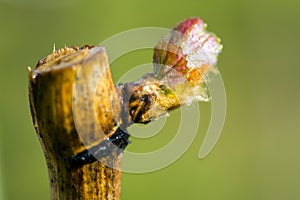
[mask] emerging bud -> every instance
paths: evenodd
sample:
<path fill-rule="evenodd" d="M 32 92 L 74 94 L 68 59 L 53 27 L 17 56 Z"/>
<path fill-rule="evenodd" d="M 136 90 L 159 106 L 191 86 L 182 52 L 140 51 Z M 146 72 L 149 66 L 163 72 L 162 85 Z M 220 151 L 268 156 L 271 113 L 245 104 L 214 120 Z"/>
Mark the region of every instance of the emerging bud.
<path fill-rule="evenodd" d="M 177 25 L 155 46 L 153 55 L 154 73 L 150 73 L 143 76 L 140 80 L 127 84 L 128 106 L 128 111 L 132 121 L 135 123 L 146 123 L 163 115 L 168 111 L 183 105 L 190 105 L 194 100 L 201 101 L 209 101 L 209 96 L 206 84 L 209 72 L 218 73 L 215 67 L 218 55 L 221 52 L 222 46 L 219 39 L 213 34 L 206 31 L 206 25 L 201 19 L 196 17 L 187 19 Z"/>
<path fill-rule="evenodd" d="M 222 47 L 220 43 L 220 39 L 213 34 L 206 31 L 207 25 L 199 18 L 189 18 L 180 23 L 155 46 L 153 58 L 155 77 L 172 89 L 176 94 L 180 100 L 181 104 L 185 104 L 189 105 L 193 100 L 198 100 L 205 101 L 209 100 L 208 93 L 205 83 L 208 79 L 207 76 L 208 72 L 216 73 L 217 71 L 215 67 L 218 55 L 221 51 Z"/>

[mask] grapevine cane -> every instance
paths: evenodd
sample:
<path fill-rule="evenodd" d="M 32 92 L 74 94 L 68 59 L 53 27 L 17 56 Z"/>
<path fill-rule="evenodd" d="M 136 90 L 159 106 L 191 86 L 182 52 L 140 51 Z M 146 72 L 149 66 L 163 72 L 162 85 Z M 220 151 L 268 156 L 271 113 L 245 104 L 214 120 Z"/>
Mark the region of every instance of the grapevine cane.
<path fill-rule="evenodd" d="M 218 55 L 221 51 L 222 46 L 219 39 L 212 34 L 206 31 L 206 25 L 200 18 L 190 18 L 180 23 L 155 46 L 153 58 L 154 72 L 146 74 L 139 80 L 115 86 L 112 80 L 107 56 L 104 48 L 98 46 L 70 47 L 66 47 L 53 52 L 38 62 L 36 69 L 29 69 L 29 95 L 31 110 L 34 126 L 38 135 L 46 158 L 49 174 L 51 193 L 51 199 L 103 199 L 116 200 L 120 199 L 120 188 L 121 174 L 120 170 L 122 153 L 124 149 L 129 143 L 126 128 L 134 123 L 148 123 L 176 108 L 183 105 L 189 105 L 194 101 L 209 101 L 208 89 L 205 84 L 209 79 L 208 75 L 218 73 L 215 67 Z"/>

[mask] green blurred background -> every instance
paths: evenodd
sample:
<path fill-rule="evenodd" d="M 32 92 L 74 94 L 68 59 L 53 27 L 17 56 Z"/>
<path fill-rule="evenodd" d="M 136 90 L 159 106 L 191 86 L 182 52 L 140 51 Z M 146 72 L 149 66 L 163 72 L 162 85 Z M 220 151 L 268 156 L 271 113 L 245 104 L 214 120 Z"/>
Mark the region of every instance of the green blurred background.
<path fill-rule="evenodd" d="M 300 106 L 299 55 L 300 40 L 300 0 L 254 0 L 250 1 L 230 0 L 206 0 L 164 1 L 160 0 L 144 1 L 123 1 L 91 0 L 87 1 L 55 0 L 50 1 L 42 0 L 0 0 L 0 169 L 0 199 L 18 200 L 50 199 L 46 166 L 41 148 L 31 122 L 27 92 L 28 75 L 27 66 L 34 66 L 37 60 L 50 52 L 54 42 L 58 48 L 69 45 L 97 44 L 112 35 L 128 29 L 149 26 L 171 28 L 178 22 L 190 16 L 200 16 L 209 24 L 208 29 L 220 36 L 225 47 L 218 64 L 226 86 L 228 110 L 226 122 L 221 138 L 211 154 L 203 160 L 198 160 L 198 152 L 208 125 L 210 114 L 209 104 L 200 103 L 201 111 L 201 123 L 196 139 L 188 150 L 177 162 L 159 171 L 143 174 L 132 174 L 124 173 L 122 179 L 122 199 L 175 199 L 200 199 L 215 200 L 234 199 L 245 200 L 261 199 L 265 200 L 300 199 Z M 142 152 L 167 143 L 171 136 L 166 132 L 172 132 L 174 123 L 178 120 L 180 112 L 176 111 L 168 118 L 165 130 L 157 136 L 148 140 L 134 139 L 128 150 Z M 151 50 L 129 53 L 113 64 L 112 72 L 116 81 L 124 73 L 136 65 L 151 61 Z"/>

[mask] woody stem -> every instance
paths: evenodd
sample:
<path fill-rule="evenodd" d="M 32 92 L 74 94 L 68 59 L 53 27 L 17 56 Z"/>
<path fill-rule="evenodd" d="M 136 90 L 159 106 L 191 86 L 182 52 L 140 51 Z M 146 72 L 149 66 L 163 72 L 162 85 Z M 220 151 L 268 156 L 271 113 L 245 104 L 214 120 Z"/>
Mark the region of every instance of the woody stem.
<path fill-rule="evenodd" d="M 127 136 L 121 140 L 112 140 L 109 138 L 115 138 L 115 134 L 119 134 L 118 127 L 121 123 L 121 118 L 120 116 L 121 108 L 119 100 L 115 97 L 116 91 L 111 76 L 107 57 L 104 49 L 100 47 L 90 47 L 86 46 L 81 49 L 77 47 L 60 49 L 54 52 L 39 62 L 36 70 L 30 70 L 29 77 L 29 96 L 32 116 L 34 125 L 42 147 L 46 159 L 48 170 L 51 189 L 51 200 L 102 199 L 119 200 L 120 194 L 121 173 L 120 169 L 122 153 L 122 149 L 127 145 Z M 94 158 L 95 154 L 97 159 Z"/>

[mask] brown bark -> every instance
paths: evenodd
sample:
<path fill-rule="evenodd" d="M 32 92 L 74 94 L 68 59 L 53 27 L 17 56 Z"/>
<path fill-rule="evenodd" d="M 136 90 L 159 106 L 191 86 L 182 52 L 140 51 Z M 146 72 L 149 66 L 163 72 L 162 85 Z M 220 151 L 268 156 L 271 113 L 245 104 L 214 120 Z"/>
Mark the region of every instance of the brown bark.
<path fill-rule="evenodd" d="M 119 199 L 120 193 L 120 182 L 121 172 L 118 170 L 121 164 L 122 149 L 116 147 L 110 148 L 106 154 L 100 154 L 99 159 L 90 161 L 91 157 L 80 156 L 88 153 L 89 149 L 105 146 L 109 139 L 116 131 L 121 122 L 120 114 L 121 112 L 121 105 L 111 77 L 108 60 L 104 49 L 100 47 L 90 47 L 86 46 L 80 49 L 78 47 L 61 49 L 40 60 L 35 70 L 30 70 L 29 94 L 34 126 L 38 135 L 46 158 L 48 169 L 51 188 L 51 199 L 106 199 L 115 200 Z"/>

